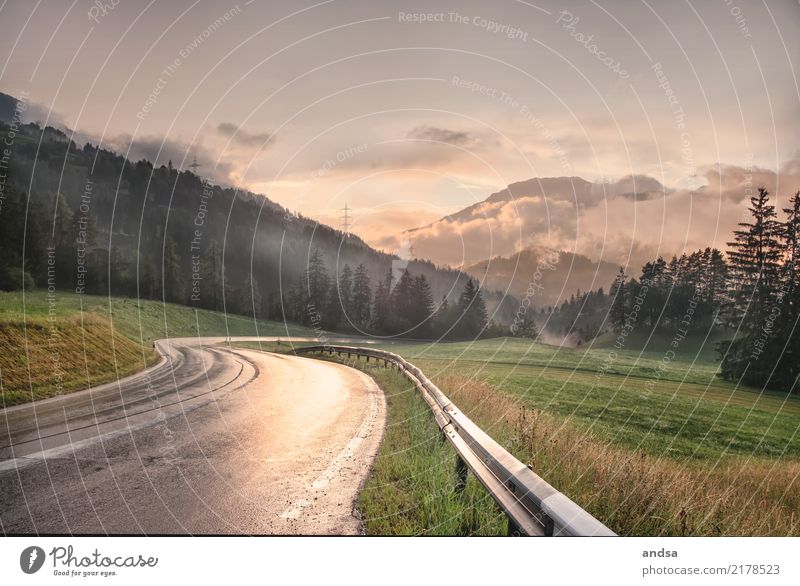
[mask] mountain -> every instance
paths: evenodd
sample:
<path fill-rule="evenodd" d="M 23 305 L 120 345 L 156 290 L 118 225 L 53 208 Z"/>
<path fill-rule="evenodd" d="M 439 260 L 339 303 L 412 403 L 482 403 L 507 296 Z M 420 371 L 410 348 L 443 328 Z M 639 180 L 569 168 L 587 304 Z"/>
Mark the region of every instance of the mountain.
<path fill-rule="evenodd" d="M 413 240 L 414 248 L 420 256 L 453 266 L 468 266 L 488 258 L 511 255 L 533 245 L 566 250 L 571 249 L 585 236 L 580 229 L 580 218 L 589 209 L 598 208 L 611 199 L 619 199 L 633 206 L 638 202 L 663 197 L 671 192 L 655 179 L 641 175 L 630 175 L 613 182 L 590 182 L 580 177 L 559 177 L 535 178 L 514 183 L 478 202 L 428 225 L 407 231 L 404 236 Z"/>
<path fill-rule="evenodd" d="M 0 122 L 9 123 L 13 120 L 18 103 L 17 99 L 7 94 L 0 92 Z"/>
<path fill-rule="evenodd" d="M 467 266 L 464 270 L 483 282 L 486 287 L 510 293 L 520 299 L 528 297 L 532 305 L 539 308 L 559 304 L 567 299 L 578 290 L 585 292 L 603 288 L 607 293 L 617 273 L 619 267 L 613 263 L 602 261 L 594 261 L 585 256 L 569 252 L 550 250 L 540 247 L 533 247 L 507 257 L 497 257 Z"/>
<path fill-rule="evenodd" d="M 177 170 L 170 164 L 158 167 L 146 160 L 133 161 L 89 143 L 79 148 L 62 130 L 24 123 L 13 133 L 7 124 L 0 123 L 0 135 L 14 138 L 10 167 L 5 185 L 2 230 L 10 265 L 20 267 L 26 238 L 24 279 L 42 288 L 52 283 L 58 288 L 157 299 L 252 315 L 254 305 L 258 317 L 282 318 L 285 293 L 298 287 L 312 253 L 318 250 L 332 279 L 348 264 L 352 270 L 361 263 L 368 269 L 373 291 L 388 272 L 406 268 L 413 274 L 425 274 L 434 300 L 456 302 L 468 278 L 464 273 L 426 261 L 406 260 L 373 249 L 357 236 L 346 234 L 294 213 L 259 194 L 210 184 L 194 172 Z M 487 310 L 499 322 L 509 323 L 518 302 L 486 289 Z M 26 216 L 24 194 L 29 193 L 30 208 Z M 22 237 L 21 227 L 27 227 L 27 237 Z M 36 233 L 42 245 L 36 247 Z"/>

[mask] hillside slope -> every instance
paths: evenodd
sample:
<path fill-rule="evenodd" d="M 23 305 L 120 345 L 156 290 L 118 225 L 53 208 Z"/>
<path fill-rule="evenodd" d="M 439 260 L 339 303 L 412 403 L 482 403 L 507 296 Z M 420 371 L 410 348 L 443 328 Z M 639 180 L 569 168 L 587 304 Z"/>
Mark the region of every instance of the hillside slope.
<path fill-rule="evenodd" d="M 497 257 L 467 266 L 464 271 L 475 276 L 483 281 L 487 287 L 504 291 L 508 290 L 512 295 L 522 298 L 529 294 L 533 306 L 540 307 L 555 305 L 567 299 L 578 290 L 585 291 L 600 289 L 608 290 L 616 275 L 618 267 L 610 262 L 594 261 L 583 255 L 561 251 L 549 251 L 540 247 L 532 247 L 508 257 Z"/>
<path fill-rule="evenodd" d="M 21 292 L 0 292 L 0 406 L 7 406 L 66 393 L 111 381 L 132 374 L 157 362 L 159 358 L 152 347 L 153 340 L 161 338 L 223 335 L 262 336 L 313 335 L 310 329 L 275 322 L 259 321 L 238 316 L 151 301 L 91 296 L 58 291 L 51 297 L 41 291 L 27 292 L 24 299 Z"/>

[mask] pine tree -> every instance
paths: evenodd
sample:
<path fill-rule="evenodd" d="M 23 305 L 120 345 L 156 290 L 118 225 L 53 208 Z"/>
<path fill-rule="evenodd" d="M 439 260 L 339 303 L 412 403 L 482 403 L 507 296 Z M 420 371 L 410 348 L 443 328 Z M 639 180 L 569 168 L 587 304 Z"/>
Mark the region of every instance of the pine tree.
<path fill-rule="evenodd" d="M 706 270 L 705 290 L 707 302 L 716 310 L 726 301 L 726 297 L 728 274 L 728 266 L 721 251 L 713 247 L 709 253 L 707 264 L 705 264 Z"/>
<path fill-rule="evenodd" d="M 732 296 L 729 314 L 729 322 L 732 327 L 741 327 L 747 332 L 752 332 L 760 327 L 771 301 L 774 301 L 777 291 L 779 264 L 781 253 L 779 242 L 780 225 L 776 218 L 774 206 L 769 205 L 769 192 L 764 188 L 759 188 L 758 194 L 751 197 L 749 210 L 753 221 L 738 223 L 741 229 L 734 231 L 734 240 L 728 243 L 729 249 L 729 270 L 732 280 Z"/>
<path fill-rule="evenodd" d="M 304 325 L 308 323 L 308 315 L 306 309 L 306 301 L 304 285 L 301 278 L 300 282 L 294 287 L 289 288 L 282 296 L 282 305 L 287 319 Z"/>
<path fill-rule="evenodd" d="M 343 321 L 353 320 L 352 312 L 353 282 L 353 274 L 349 265 L 345 264 L 340 274 L 338 282 L 338 304 L 344 317 L 347 318 Z"/>
<path fill-rule="evenodd" d="M 741 381 L 746 384 L 768 385 L 773 368 L 775 358 L 769 350 L 777 341 L 773 329 L 775 324 L 770 315 L 780 304 L 780 261 L 782 254 L 779 239 L 783 230 L 781 223 L 777 221 L 774 206 L 770 205 L 767 190 L 759 187 L 758 194 L 751 198 L 749 209 L 753 222 L 742 222 L 734 233 L 734 240 L 730 242 L 729 263 L 732 285 L 731 297 L 728 312 L 729 325 L 738 329 L 738 336 L 733 341 L 721 343 L 718 348 L 722 358 L 720 369 L 721 376 L 729 380 Z"/>
<path fill-rule="evenodd" d="M 414 310 L 412 297 L 413 291 L 413 279 L 407 270 L 404 270 L 401 275 L 391 294 L 393 314 L 397 329 L 402 332 L 406 331 L 414 326 Z"/>
<path fill-rule="evenodd" d="M 459 299 L 460 324 L 459 331 L 462 335 L 472 338 L 479 336 L 482 331 L 486 326 L 487 322 L 487 311 L 479 286 L 478 288 L 471 278 L 468 279 Z"/>
<path fill-rule="evenodd" d="M 625 316 L 627 311 L 626 298 L 626 276 L 623 267 L 620 268 L 611 288 L 610 295 L 612 298 L 612 302 L 610 310 L 610 318 L 613 330 L 618 333 L 622 330 L 625 324 Z"/>
<path fill-rule="evenodd" d="M 781 315 L 776 325 L 774 351 L 770 353 L 776 360 L 773 382 L 777 388 L 800 393 L 798 385 L 798 376 L 800 376 L 800 268 L 798 264 L 800 260 L 800 190 L 789 199 L 789 207 L 783 210 L 786 215 L 781 236 L 785 251 L 784 261 L 781 270 Z"/>
<path fill-rule="evenodd" d="M 793 298 L 800 290 L 800 190 L 789 199 L 790 207 L 783 210 L 787 217 L 782 229 L 782 239 L 785 250 L 785 260 L 782 269 L 782 279 L 787 298 Z"/>
<path fill-rule="evenodd" d="M 53 243 L 56 248 L 63 248 L 72 249 L 74 244 L 76 235 L 73 230 L 74 214 L 72 210 L 66 202 L 63 195 L 58 195 L 56 202 L 55 211 L 52 220 L 51 226 L 53 239 Z"/>
<path fill-rule="evenodd" d="M 257 319 L 263 317 L 262 298 L 257 280 L 253 277 L 252 273 L 249 273 L 243 287 L 239 292 L 238 307 L 239 312 Z"/>
<path fill-rule="evenodd" d="M 411 291 L 411 321 L 414 326 L 422 326 L 423 333 L 430 331 L 430 320 L 434 311 L 434 306 L 431 288 L 425 275 L 421 274 L 413 279 Z"/>
<path fill-rule="evenodd" d="M 363 264 L 359 264 L 354 273 L 353 280 L 352 311 L 352 320 L 361 330 L 371 327 L 371 307 L 372 295 L 368 270 Z"/>
<path fill-rule="evenodd" d="M 163 296 L 166 301 L 178 303 L 185 303 L 183 273 L 180 264 L 180 258 L 177 251 L 177 246 L 174 239 L 168 235 L 164 245 L 162 261 L 162 270 Z"/>
<path fill-rule="evenodd" d="M 305 311 L 309 316 L 303 323 L 313 322 L 317 324 L 328 323 L 329 279 L 326 266 L 319 250 L 314 250 L 309 259 L 306 270 L 303 275 L 303 284 L 305 296 Z"/>
<path fill-rule="evenodd" d="M 391 270 L 389 270 L 384 280 L 381 280 L 378 284 L 375 295 L 373 318 L 374 323 L 373 328 L 380 333 L 389 333 L 392 329 L 392 298 L 391 296 L 393 277 Z"/>
<path fill-rule="evenodd" d="M 334 329 L 340 326 L 348 328 L 352 325 L 352 316 L 350 315 L 352 308 L 352 270 L 346 264 L 333 283 L 335 289 L 331 291 L 326 318 L 327 327 Z"/>
<path fill-rule="evenodd" d="M 664 259 L 659 256 L 655 261 L 646 263 L 643 267 L 640 282 L 644 284 L 648 287 L 648 294 L 645 299 L 644 306 L 641 311 L 642 323 L 646 324 L 652 327 L 657 327 L 669 292 L 669 280 L 667 274 L 667 265 Z M 680 263 L 676 260 L 675 266 L 678 271 Z"/>
<path fill-rule="evenodd" d="M 216 239 L 211 238 L 205 252 L 200 259 L 200 273 L 201 279 L 199 284 L 200 292 L 200 306 L 217 311 L 222 310 L 222 250 Z"/>

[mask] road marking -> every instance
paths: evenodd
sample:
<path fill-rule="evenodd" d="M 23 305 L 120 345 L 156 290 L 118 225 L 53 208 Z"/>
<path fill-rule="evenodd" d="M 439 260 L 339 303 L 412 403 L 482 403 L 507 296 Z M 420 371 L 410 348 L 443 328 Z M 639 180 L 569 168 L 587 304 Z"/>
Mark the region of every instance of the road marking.
<path fill-rule="evenodd" d="M 130 434 L 159 424 L 162 420 L 158 416 L 154 419 L 131 425 L 130 423 L 123 428 L 106 432 L 90 437 L 26 455 L 0 461 L 0 472 L 23 468 L 44 460 L 56 458 L 74 453 L 81 449 L 99 443 L 103 443 L 121 436 Z M 69 430 L 43 438 L 36 438 L 40 440 L 61 435 L 69 437 L 71 433 L 94 427 L 99 430 L 101 426 L 155 412 L 163 414 L 166 420 L 185 415 L 220 399 L 215 394 L 239 379 L 243 370 L 243 365 L 237 376 L 219 387 L 155 408 L 91 425 Z M 214 398 L 204 402 L 194 402 L 196 398 L 204 397 L 214 392 Z M 13 450 L 15 446 L 37 440 L 30 440 L 7 446 Z M 167 413 L 165 408 L 180 406 L 180 409 L 172 409 Z"/>
<path fill-rule="evenodd" d="M 0 472 L 11 470 L 24 468 L 38 462 L 67 455 L 94 444 L 107 441 L 123 435 L 137 431 L 153 425 L 152 421 L 142 423 L 81 440 L 15 458 L 10 459 L 0 462 Z"/>
<path fill-rule="evenodd" d="M 310 486 L 312 492 L 316 492 L 328 487 L 330 483 L 339 473 L 345 464 L 349 460 L 356 454 L 363 443 L 371 434 L 378 412 L 378 400 L 377 393 L 381 392 L 372 379 L 362 374 L 365 383 L 369 391 L 370 402 L 367 414 L 361 425 L 355 434 L 329 465 Z M 313 498 L 308 497 L 298 500 L 280 514 L 280 518 L 287 519 L 297 519 L 307 507 L 313 506 Z"/>

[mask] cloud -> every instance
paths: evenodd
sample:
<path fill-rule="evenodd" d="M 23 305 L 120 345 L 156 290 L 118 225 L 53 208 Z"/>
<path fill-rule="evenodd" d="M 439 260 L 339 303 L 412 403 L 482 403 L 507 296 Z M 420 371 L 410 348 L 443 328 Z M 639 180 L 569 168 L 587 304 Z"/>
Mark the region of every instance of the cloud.
<path fill-rule="evenodd" d="M 230 139 L 230 141 L 241 146 L 248 147 L 262 147 L 274 141 L 273 134 L 266 132 L 251 133 L 242 129 L 238 126 L 229 122 L 222 122 L 217 127 L 217 132 L 223 136 Z"/>
<path fill-rule="evenodd" d="M 472 143 L 475 139 L 470 133 L 463 131 L 457 131 L 431 126 L 418 126 L 409 132 L 407 137 L 412 139 L 446 143 L 461 146 Z"/>
<path fill-rule="evenodd" d="M 635 200 L 645 200 L 654 199 L 666 196 L 674 191 L 665 187 L 657 180 L 651 177 L 644 175 L 628 175 L 610 184 L 610 188 L 607 192 L 609 196 L 620 196 Z"/>
<path fill-rule="evenodd" d="M 470 264 L 500 255 L 507 256 L 522 249 L 538 245 L 580 253 L 592 259 L 630 265 L 635 271 L 644 262 L 659 255 L 668 257 L 708 246 L 725 249 L 733 231 L 746 213 L 749 195 L 764 185 L 773 195 L 772 202 L 779 210 L 786 205 L 788 197 L 800 188 L 800 159 L 796 158 L 783 164 L 779 173 L 758 167 L 749 169 L 730 165 L 707 167 L 701 171 L 706 184 L 695 190 L 667 188 L 653 178 L 641 175 L 627 176 L 615 181 L 591 184 L 579 178 L 557 178 L 535 179 L 513 184 L 479 203 L 426 226 L 410 231 L 417 256 L 452 265 Z M 387 236 L 386 240 L 403 238 L 403 234 Z"/>
<path fill-rule="evenodd" d="M 402 207 L 395 209 L 354 209 L 353 212 L 356 219 L 352 227 L 353 231 L 372 246 L 388 252 L 397 254 L 404 242 L 394 236 L 402 234 L 403 230 L 420 222 L 433 221 L 442 214 L 436 210 L 413 207 Z M 340 223 L 342 217 L 333 215 L 320 215 L 319 219 L 324 222 L 335 226 Z"/>
<path fill-rule="evenodd" d="M 732 165 L 718 165 L 707 167 L 704 174 L 707 184 L 702 190 L 710 196 L 717 196 L 724 200 L 737 204 L 742 203 L 755 193 L 758 187 L 765 187 L 773 194 L 789 194 L 789 190 L 796 190 L 799 182 L 800 174 L 800 154 L 782 165 L 780 173 L 756 166 L 748 168 Z"/>
<path fill-rule="evenodd" d="M 63 130 L 69 135 L 72 131 L 73 124 L 62 114 L 51 109 L 40 103 L 27 100 L 25 102 L 25 110 L 22 115 L 23 122 L 28 123 L 32 122 L 42 126 L 46 125 Z M 74 132 L 76 138 L 84 136 L 79 133 Z"/>

